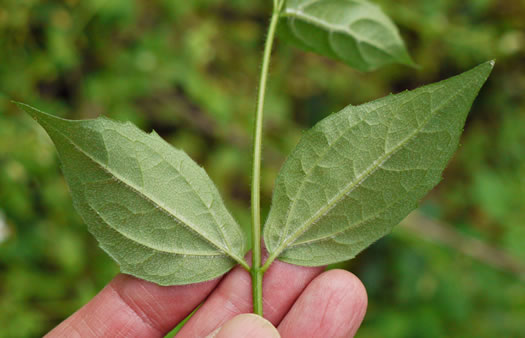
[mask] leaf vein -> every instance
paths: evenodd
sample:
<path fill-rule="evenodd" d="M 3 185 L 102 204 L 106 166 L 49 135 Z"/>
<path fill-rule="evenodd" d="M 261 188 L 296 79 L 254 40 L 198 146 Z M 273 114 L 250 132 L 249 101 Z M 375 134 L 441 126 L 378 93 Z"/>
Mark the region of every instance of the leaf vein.
<path fill-rule="evenodd" d="M 244 261 L 232 252 L 230 252 L 208 237 L 204 234 L 198 231 L 195 226 L 179 217 L 174 214 L 173 211 L 164 205 L 136 187 L 130 182 L 120 176 L 98 160 L 85 151 L 80 147 L 70 138 L 59 129 L 51 124 L 45 123 L 60 134 L 74 147 L 81 153 L 88 158 L 103 171 L 112 176 L 131 190 L 136 193 L 154 206 L 158 206 L 158 209 L 167 215 L 180 225 L 187 228 L 195 233 L 220 251 L 229 256 L 238 262 Z"/>
<path fill-rule="evenodd" d="M 284 240 L 272 254 L 272 256 L 277 256 L 287 247 L 289 243 L 294 241 L 314 224 L 323 216 L 336 206 L 339 202 L 345 196 L 349 194 L 372 174 L 384 163 L 396 153 L 426 126 L 429 121 L 438 113 L 441 108 L 458 96 L 463 94 L 463 90 L 469 85 L 465 84 L 461 88 L 457 90 L 455 94 L 451 96 L 442 102 L 428 114 L 428 116 L 420 126 L 412 133 L 402 140 L 396 147 L 392 148 L 391 152 L 385 154 L 375 161 L 358 177 L 341 190 L 326 206 L 320 209 L 306 221 L 304 225 L 300 226 L 297 231 Z M 432 90 L 428 90 L 414 97 L 410 98 L 405 104 L 416 98 L 420 95 L 433 92 Z M 286 223 L 286 228 L 289 226 Z"/>

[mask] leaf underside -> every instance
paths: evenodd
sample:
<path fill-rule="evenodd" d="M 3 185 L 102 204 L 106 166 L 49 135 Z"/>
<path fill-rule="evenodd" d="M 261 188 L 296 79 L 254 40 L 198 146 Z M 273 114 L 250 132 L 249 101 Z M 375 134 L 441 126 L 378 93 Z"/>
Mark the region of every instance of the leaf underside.
<path fill-rule="evenodd" d="M 264 239 L 270 256 L 289 263 L 307 266 L 318 266 L 350 259 L 388 232 L 417 206 L 417 202 L 441 180 L 442 172 L 457 147 L 467 114 L 475 98 L 491 72 L 494 62 L 487 62 L 456 77 L 411 91 L 389 96 L 360 106 L 350 106 L 318 123 L 314 128 L 305 134 L 282 168 L 276 181 L 271 210 L 264 228 Z"/>
<path fill-rule="evenodd" d="M 244 237 L 240 228 L 226 209 L 217 190 L 205 172 L 183 152 L 172 147 L 155 133 L 146 134 L 130 123 L 121 123 L 103 117 L 95 120 L 72 121 L 54 117 L 23 104 L 17 104 L 36 119 L 49 134 L 56 146 L 61 160 L 62 168 L 72 194 L 74 205 L 103 249 L 121 266 L 121 271 L 161 285 L 176 285 L 193 283 L 212 279 L 225 273 L 242 260 L 245 249 Z"/>
<path fill-rule="evenodd" d="M 281 27 L 281 34 L 287 39 L 300 48 L 333 58 L 344 62 L 353 68 L 363 71 L 371 71 L 387 64 L 398 63 L 414 66 L 396 26 L 382 11 L 378 6 L 367 1 L 361 0 L 288 0 L 282 14 L 287 20 Z"/>

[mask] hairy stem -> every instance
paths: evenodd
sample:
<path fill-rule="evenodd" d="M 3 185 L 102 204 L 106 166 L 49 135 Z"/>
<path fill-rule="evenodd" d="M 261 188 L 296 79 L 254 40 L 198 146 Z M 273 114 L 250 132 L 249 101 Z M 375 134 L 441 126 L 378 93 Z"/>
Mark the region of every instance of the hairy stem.
<path fill-rule="evenodd" d="M 275 33 L 279 18 L 280 11 L 282 7 L 283 0 L 274 0 L 274 7 L 266 40 L 261 71 L 257 102 L 255 121 L 253 151 L 253 159 L 251 197 L 252 235 L 252 265 L 251 269 L 253 300 L 253 313 L 263 316 L 262 291 L 262 287 L 263 271 L 261 271 L 262 256 L 261 253 L 261 234 L 260 203 L 260 178 L 263 122 L 264 104 L 269 67 Z"/>

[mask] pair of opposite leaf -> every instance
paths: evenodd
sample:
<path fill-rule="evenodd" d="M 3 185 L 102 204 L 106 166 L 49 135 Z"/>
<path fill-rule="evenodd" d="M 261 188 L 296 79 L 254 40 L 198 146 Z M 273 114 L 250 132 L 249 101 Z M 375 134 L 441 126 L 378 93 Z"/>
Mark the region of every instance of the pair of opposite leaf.
<path fill-rule="evenodd" d="M 387 233 L 417 206 L 417 202 L 440 181 L 442 172 L 457 147 L 466 117 L 473 101 L 492 70 L 494 63 L 488 62 L 460 75 L 441 82 L 357 106 L 349 106 L 323 120 L 305 134 L 284 164 L 275 183 L 272 206 L 262 234 L 271 260 L 277 259 L 297 265 L 320 266 L 349 259 Z M 103 248 L 121 267 L 122 272 L 162 285 L 188 284 L 212 279 L 222 275 L 238 264 L 248 267 L 243 257 L 248 247 L 241 229 L 226 208 L 217 190 L 205 171 L 180 150 L 175 149 L 154 133 L 146 134 L 130 123 L 121 123 L 102 117 L 95 120 L 72 121 L 55 117 L 24 104 L 18 104 L 44 127 L 57 147 L 65 177 L 70 187 L 75 207 Z M 393 23 L 377 6 L 363 0 L 288 0 L 281 14 L 286 19 L 281 28 L 283 34 L 302 47 L 343 61 L 360 70 L 368 71 L 389 63 L 413 64 Z"/>

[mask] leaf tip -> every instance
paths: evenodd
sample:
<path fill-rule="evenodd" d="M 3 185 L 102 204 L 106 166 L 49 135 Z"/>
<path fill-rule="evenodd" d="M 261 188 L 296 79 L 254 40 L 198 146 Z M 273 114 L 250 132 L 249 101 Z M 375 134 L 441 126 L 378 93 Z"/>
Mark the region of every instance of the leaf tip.
<path fill-rule="evenodd" d="M 398 64 L 401 64 L 414 69 L 419 70 L 423 68 L 418 64 L 417 64 L 409 53 L 405 46 L 403 46 L 403 50 L 400 56 L 396 60 Z"/>
<path fill-rule="evenodd" d="M 479 69 L 480 73 L 484 74 L 483 75 L 484 80 L 483 83 L 485 82 L 490 75 L 495 65 L 495 60 L 491 60 L 481 64 L 477 67 L 474 69 Z"/>
<path fill-rule="evenodd" d="M 419 71 L 423 69 L 424 68 L 420 65 L 416 63 L 415 63 L 411 58 L 409 63 L 405 63 L 405 65 L 415 70 Z"/>
<path fill-rule="evenodd" d="M 493 60 L 487 61 L 481 64 L 480 66 L 488 66 L 488 69 L 489 67 L 491 71 L 494 68 L 496 61 L 494 58 Z"/>
<path fill-rule="evenodd" d="M 32 107 L 24 103 L 18 101 L 12 100 L 11 101 L 12 103 L 16 105 L 16 106 L 30 115 L 34 118 L 35 118 L 35 113 L 32 108 Z"/>
<path fill-rule="evenodd" d="M 20 102 L 16 101 L 12 101 L 16 106 L 28 114 L 34 119 L 38 121 L 39 117 L 46 116 L 51 116 L 27 104 Z"/>
<path fill-rule="evenodd" d="M 40 124 L 43 126 L 45 126 L 41 123 L 48 123 L 52 121 L 61 120 L 65 120 L 65 119 L 49 114 L 29 105 L 21 102 L 16 101 L 12 101 L 12 102 L 29 115 Z"/>

